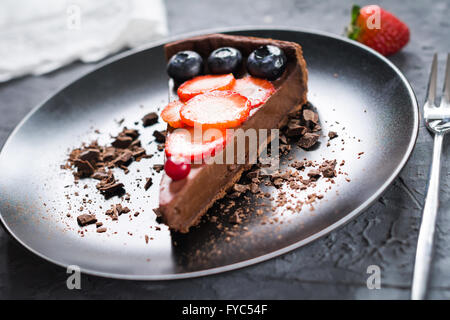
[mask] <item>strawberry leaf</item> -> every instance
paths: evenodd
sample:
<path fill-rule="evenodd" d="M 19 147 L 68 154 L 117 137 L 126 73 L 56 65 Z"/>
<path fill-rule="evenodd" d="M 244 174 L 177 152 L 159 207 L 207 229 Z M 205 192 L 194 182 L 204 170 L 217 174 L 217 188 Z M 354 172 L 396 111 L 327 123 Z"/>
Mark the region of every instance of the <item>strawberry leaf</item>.
<path fill-rule="evenodd" d="M 361 7 L 357 5 L 353 5 L 352 9 L 351 10 L 351 22 L 348 28 L 347 29 L 347 37 L 353 40 L 357 40 L 360 32 L 361 31 L 360 27 L 357 26 L 357 20 L 359 16 Z"/>
<path fill-rule="evenodd" d="M 356 22 L 360 12 L 361 7 L 357 5 L 353 5 L 352 9 L 351 10 L 351 23 L 352 25 L 356 25 Z"/>

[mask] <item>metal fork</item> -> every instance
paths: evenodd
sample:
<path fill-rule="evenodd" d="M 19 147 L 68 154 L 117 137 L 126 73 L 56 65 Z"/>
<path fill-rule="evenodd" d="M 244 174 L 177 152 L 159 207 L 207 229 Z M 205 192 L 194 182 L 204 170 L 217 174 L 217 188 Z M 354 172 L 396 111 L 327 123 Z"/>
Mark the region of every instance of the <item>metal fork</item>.
<path fill-rule="evenodd" d="M 425 299 L 433 250 L 433 244 L 436 218 L 438 210 L 439 200 L 440 165 L 443 140 L 444 135 L 450 131 L 450 53 L 447 57 L 444 88 L 439 108 L 435 103 L 436 97 L 437 71 L 437 54 L 434 54 L 426 99 L 424 106 L 424 118 L 426 126 L 430 132 L 434 134 L 434 142 L 433 153 L 430 177 L 427 194 L 425 202 L 419 234 L 416 254 L 411 297 L 414 300 Z"/>

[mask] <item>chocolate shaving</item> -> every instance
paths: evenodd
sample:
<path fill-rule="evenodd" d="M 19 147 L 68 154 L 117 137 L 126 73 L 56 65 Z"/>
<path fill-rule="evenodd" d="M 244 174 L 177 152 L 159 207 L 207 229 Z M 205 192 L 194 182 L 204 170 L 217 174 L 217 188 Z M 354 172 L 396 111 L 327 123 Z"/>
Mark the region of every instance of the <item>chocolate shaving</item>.
<path fill-rule="evenodd" d="M 146 182 L 144 186 L 144 189 L 147 191 L 151 186 L 153 184 L 152 179 L 151 177 L 147 178 L 146 177 Z"/>
<path fill-rule="evenodd" d="M 113 161 L 112 162 L 115 166 L 119 166 L 128 164 L 130 163 L 132 158 L 133 158 L 133 152 L 127 149 L 124 149 L 117 158 Z"/>
<path fill-rule="evenodd" d="M 113 147 L 117 148 L 124 149 L 130 146 L 133 141 L 133 140 L 131 137 L 127 136 L 120 136 L 120 134 L 112 144 Z"/>
<path fill-rule="evenodd" d="M 77 169 L 76 175 L 81 178 L 84 177 L 88 177 L 94 173 L 94 169 L 90 162 L 83 160 L 77 159 L 73 161 L 73 163 Z"/>
<path fill-rule="evenodd" d="M 102 180 L 108 178 L 108 173 L 107 173 L 103 171 L 98 171 L 94 173 L 91 177 L 92 178 L 98 180 Z"/>
<path fill-rule="evenodd" d="M 141 145 L 142 145 L 140 140 L 138 139 L 137 139 L 133 141 L 130 146 L 130 149 L 133 149 L 137 147 L 141 147 Z"/>
<path fill-rule="evenodd" d="M 303 112 L 303 117 L 306 124 L 311 128 L 318 124 L 319 118 L 317 113 L 313 111 L 308 109 L 304 109 Z"/>
<path fill-rule="evenodd" d="M 86 150 L 81 153 L 80 152 L 79 159 L 82 160 L 87 161 L 91 163 L 97 163 L 100 157 L 100 151 L 97 149 L 86 149 Z"/>
<path fill-rule="evenodd" d="M 300 123 L 298 120 L 294 119 L 288 123 L 288 126 L 286 131 L 286 135 L 289 137 L 295 137 L 302 136 L 309 130 L 304 126 L 300 125 Z"/>
<path fill-rule="evenodd" d="M 158 115 L 154 112 L 150 112 L 152 113 L 149 113 L 142 118 L 143 126 L 146 127 L 150 126 L 158 122 Z"/>
<path fill-rule="evenodd" d="M 111 183 L 102 185 L 101 184 L 97 185 L 97 189 L 101 192 L 100 193 L 104 195 L 106 199 L 108 199 L 114 196 L 119 196 L 124 195 L 125 191 L 123 183 L 119 182 L 115 182 Z"/>
<path fill-rule="evenodd" d="M 133 141 L 139 137 L 139 133 L 138 130 L 134 129 L 128 129 L 125 127 L 121 133 L 120 135 L 131 137 Z"/>
<path fill-rule="evenodd" d="M 107 215 L 111 216 L 112 220 L 117 220 L 120 215 L 123 214 L 129 213 L 131 210 L 127 207 L 122 207 L 122 205 L 120 204 L 116 204 L 111 206 L 111 209 L 108 210 L 104 213 Z"/>
<path fill-rule="evenodd" d="M 155 130 L 153 133 L 154 138 L 155 136 L 155 141 L 159 143 L 164 143 L 166 139 L 167 132 L 164 130 L 165 131 L 161 131 Z"/>
<path fill-rule="evenodd" d="M 72 164 L 77 170 L 74 174 L 76 179 L 89 177 L 100 181 L 97 185 L 97 189 L 107 198 L 114 196 L 122 196 L 125 192 L 124 185 L 115 179 L 111 171 L 106 172 L 106 168 L 120 167 L 127 174 L 130 170 L 126 167 L 133 161 L 139 161 L 140 159 L 149 157 L 146 153 L 145 149 L 141 147 L 141 143 L 139 139 L 139 132 L 135 129 L 129 129 L 125 127 L 117 136 L 110 146 L 99 146 L 96 141 L 91 142 L 89 146 L 75 149 L 71 152 L 68 161 L 69 165 L 65 165 L 64 168 L 70 168 Z"/>
<path fill-rule="evenodd" d="M 87 214 L 83 214 L 77 217 L 77 221 L 80 226 L 87 226 L 85 225 L 93 224 L 97 222 L 96 216 L 94 215 Z"/>
<path fill-rule="evenodd" d="M 301 148 L 308 149 L 315 145 L 319 139 L 319 134 L 313 133 L 307 133 L 302 137 L 300 138 L 298 144 Z"/>
<path fill-rule="evenodd" d="M 104 161 L 110 161 L 114 159 L 115 158 L 116 150 L 114 147 L 107 147 L 102 154 L 102 157 Z"/>
<path fill-rule="evenodd" d="M 132 156 L 137 160 L 139 159 L 146 154 L 146 152 L 144 148 L 138 147 L 137 148 L 133 150 Z"/>

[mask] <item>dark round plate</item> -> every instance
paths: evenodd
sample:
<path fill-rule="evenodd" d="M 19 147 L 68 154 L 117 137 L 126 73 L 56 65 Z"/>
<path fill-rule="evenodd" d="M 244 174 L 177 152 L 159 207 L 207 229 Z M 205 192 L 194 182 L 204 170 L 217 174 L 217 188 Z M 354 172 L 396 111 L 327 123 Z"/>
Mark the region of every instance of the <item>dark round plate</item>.
<path fill-rule="evenodd" d="M 95 188 L 95 181 L 86 180 L 74 186 L 72 172 L 60 168 L 67 158 L 68 150 L 95 139 L 104 145 L 111 140 L 109 134 L 117 134 L 123 126 L 139 129 L 144 146 L 151 152 L 157 148 L 152 133 L 155 128 L 162 129 L 164 124 L 145 129 L 135 123 L 145 114 L 166 105 L 168 95 L 162 42 L 141 51 L 128 52 L 108 61 L 99 68 L 66 87 L 31 112 L 14 131 L 0 154 L 0 205 L 1 219 L 8 232 L 26 248 L 45 259 L 62 266 L 77 265 L 86 273 L 113 278 L 154 280 L 194 277 L 221 272 L 257 263 L 287 252 L 322 236 L 353 218 L 375 201 L 394 179 L 405 164 L 414 146 L 418 130 L 418 108 L 415 96 L 407 80 L 393 64 L 377 53 L 355 42 L 329 34 L 297 30 L 268 29 L 226 30 L 227 33 L 294 41 L 302 45 L 309 72 L 309 100 L 319 112 L 324 135 L 333 129 L 340 135 L 327 147 L 327 138 L 323 137 L 317 149 L 307 152 L 295 148 L 290 155 L 297 159 L 306 158 L 319 161 L 323 158 L 345 160 L 342 170 L 349 176 L 340 175 L 324 199 L 315 204 L 315 210 L 304 209 L 300 212 L 280 214 L 276 223 L 261 224 L 262 217 L 253 214 L 244 224 L 239 226 L 231 240 L 211 222 L 206 221 L 186 235 L 171 234 L 164 225 L 159 225 L 152 209 L 158 206 L 158 190 L 159 176 L 151 169 L 154 164 L 164 162 L 161 155 L 131 165 L 129 175 L 117 170 L 116 176 L 131 194 L 130 209 L 141 212 L 138 217 L 122 215 L 118 222 L 106 221 L 103 213 L 111 204 L 120 202 L 117 198 L 105 201 Z M 109 232 L 98 234 L 91 225 L 81 238 L 75 219 L 80 206 L 96 214 L 107 226 Z M 153 174 L 154 185 L 146 192 L 136 179 L 149 177 Z M 228 219 L 217 204 L 209 211 L 226 225 Z M 258 207 L 262 200 L 251 198 L 251 207 Z M 306 193 L 298 192 L 295 197 L 304 198 Z M 243 205 L 238 199 L 236 207 Z"/>

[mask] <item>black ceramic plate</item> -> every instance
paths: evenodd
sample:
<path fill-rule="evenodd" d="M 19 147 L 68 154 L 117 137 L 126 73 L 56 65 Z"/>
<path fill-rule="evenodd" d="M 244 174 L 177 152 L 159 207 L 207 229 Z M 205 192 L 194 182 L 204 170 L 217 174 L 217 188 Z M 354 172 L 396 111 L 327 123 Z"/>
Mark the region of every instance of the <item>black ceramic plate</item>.
<path fill-rule="evenodd" d="M 324 135 L 333 129 L 340 135 L 327 147 L 327 138 L 322 136 L 320 146 L 309 153 L 295 147 L 290 156 L 320 161 L 324 158 L 346 161 L 342 168 L 349 176 L 340 175 L 324 199 L 316 203 L 314 212 L 305 207 L 301 212 L 278 214 L 278 222 L 261 224 L 263 217 L 250 213 L 250 218 L 237 228 L 231 240 L 211 222 L 206 221 L 186 235 L 171 234 L 164 225 L 159 225 L 152 209 L 158 206 L 158 190 L 159 176 L 151 169 L 154 163 L 163 163 L 162 154 L 131 165 L 128 176 L 117 170 L 115 175 L 132 195 L 129 207 L 140 216 L 121 215 L 118 222 L 106 221 L 103 213 L 111 204 L 120 202 L 117 198 L 105 201 L 95 188 L 95 181 L 86 180 L 74 186 L 72 173 L 59 167 L 65 162 L 69 149 L 94 139 L 105 144 L 111 141 L 110 135 L 121 131 L 120 120 L 124 119 L 122 126 L 139 129 L 144 146 L 151 152 L 157 148 L 152 135 L 153 129 L 165 127 L 162 123 L 146 129 L 134 124 L 145 114 L 166 105 L 168 94 L 162 43 L 143 50 L 124 54 L 107 62 L 101 67 L 69 85 L 38 107 L 18 126 L 5 145 L 0 156 L 0 209 L 2 222 L 11 235 L 32 252 L 61 266 L 79 265 L 83 272 L 113 278 L 154 280 L 193 277 L 226 271 L 263 261 L 299 247 L 329 232 L 353 218 L 375 201 L 394 179 L 406 162 L 414 146 L 418 130 L 418 106 L 412 89 L 400 71 L 386 59 L 373 51 L 354 42 L 328 34 L 295 30 L 252 29 L 227 31 L 232 34 L 271 38 L 298 42 L 302 45 L 309 72 L 309 100 L 319 112 Z M 106 225 L 108 232 L 100 234 L 95 232 L 95 226 L 88 226 L 83 238 L 79 235 L 75 218 L 81 205 L 85 212 L 94 212 Z M 147 192 L 135 179 L 152 176 L 155 183 Z M 227 225 L 229 220 L 217 205 L 209 212 Z M 264 200 L 250 198 L 252 210 Z M 305 192 L 297 192 L 294 197 L 305 198 Z M 88 193 L 87 203 L 81 202 Z M 242 204 L 238 199 L 236 208 Z M 150 239 L 147 245 L 145 235 Z"/>

